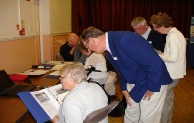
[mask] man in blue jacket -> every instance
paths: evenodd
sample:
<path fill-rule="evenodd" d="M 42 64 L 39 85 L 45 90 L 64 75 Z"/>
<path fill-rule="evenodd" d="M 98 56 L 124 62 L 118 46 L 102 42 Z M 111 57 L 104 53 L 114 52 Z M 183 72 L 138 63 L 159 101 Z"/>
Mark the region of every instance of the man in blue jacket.
<path fill-rule="evenodd" d="M 105 33 L 102 31 L 94 27 L 90 27 L 83 31 L 81 36 L 83 45 L 90 51 L 94 51 L 98 53 L 102 53 L 106 50 L 108 52 L 106 56 L 107 58 L 116 70 L 119 76 L 121 89 L 124 96 L 128 105 L 125 111 L 124 122 L 127 123 L 135 122 L 154 123 L 159 123 L 161 116 L 162 110 L 167 89 L 167 84 L 170 84 L 172 81 L 164 63 L 152 47 L 144 38 L 139 35 L 129 31 L 116 31 L 114 32 L 110 31 Z"/>

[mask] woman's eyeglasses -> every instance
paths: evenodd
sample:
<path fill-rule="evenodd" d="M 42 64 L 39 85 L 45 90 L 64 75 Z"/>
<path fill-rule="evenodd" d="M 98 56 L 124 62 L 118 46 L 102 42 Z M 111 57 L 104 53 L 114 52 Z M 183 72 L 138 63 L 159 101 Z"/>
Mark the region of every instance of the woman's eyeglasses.
<path fill-rule="evenodd" d="M 66 77 L 59 77 L 59 80 L 61 81 Z"/>

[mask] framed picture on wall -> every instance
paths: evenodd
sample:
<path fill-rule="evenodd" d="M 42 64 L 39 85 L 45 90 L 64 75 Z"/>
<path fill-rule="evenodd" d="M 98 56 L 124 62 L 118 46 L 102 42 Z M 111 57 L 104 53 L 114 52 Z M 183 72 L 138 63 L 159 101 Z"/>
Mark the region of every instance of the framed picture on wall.
<path fill-rule="evenodd" d="M 190 28 L 190 34 L 194 34 L 194 25 L 191 25 Z"/>
<path fill-rule="evenodd" d="M 190 35 L 190 43 L 194 43 L 194 34 L 192 35 Z"/>

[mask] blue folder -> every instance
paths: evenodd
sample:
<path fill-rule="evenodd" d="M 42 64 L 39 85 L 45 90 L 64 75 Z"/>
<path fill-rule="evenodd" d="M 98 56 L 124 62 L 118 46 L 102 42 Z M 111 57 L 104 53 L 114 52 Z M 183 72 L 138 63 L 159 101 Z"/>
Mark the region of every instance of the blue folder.
<path fill-rule="evenodd" d="M 29 91 L 27 92 L 22 92 L 18 93 L 19 96 L 22 101 L 27 108 L 30 112 L 37 122 L 38 123 L 43 123 L 49 120 L 50 120 L 50 118 L 40 105 L 38 104 L 34 98 L 30 93 Z"/>

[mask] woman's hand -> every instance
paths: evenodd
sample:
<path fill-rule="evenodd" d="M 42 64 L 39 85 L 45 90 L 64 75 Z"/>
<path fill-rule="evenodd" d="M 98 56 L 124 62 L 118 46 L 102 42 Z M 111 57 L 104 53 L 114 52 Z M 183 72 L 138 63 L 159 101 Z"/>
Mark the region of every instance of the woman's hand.
<path fill-rule="evenodd" d="M 54 119 L 49 120 L 53 123 L 56 123 L 58 120 L 58 116 L 56 114 L 53 118 Z"/>
<path fill-rule="evenodd" d="M 159 50 L 157 50 L 155 49 L 157 53 L 158 54 L 162 55 L 163 53 Z"/>

